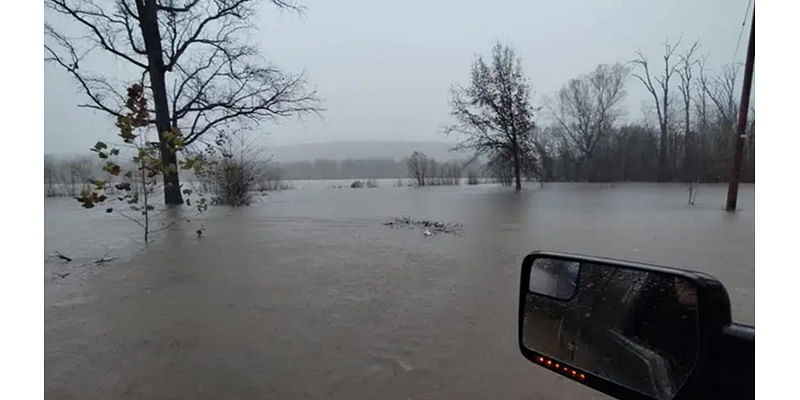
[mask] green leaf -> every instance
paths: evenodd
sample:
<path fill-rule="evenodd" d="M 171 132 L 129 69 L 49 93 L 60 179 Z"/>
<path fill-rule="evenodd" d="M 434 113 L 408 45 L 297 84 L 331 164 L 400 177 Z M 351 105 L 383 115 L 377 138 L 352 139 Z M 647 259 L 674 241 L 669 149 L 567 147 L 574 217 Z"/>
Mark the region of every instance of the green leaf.
<path fill-rule="evenodd" d="M 77 201 L 81 203 L 82 207 L 89 209 L 94 207 L 93 194 L 93 193 L 85 191 L 82 191 L 80 196 L 75 198 Z"/>
<path fill-rule="evenodd" d="M 111 161 L 107 161 L 105 166 L 102 169 L 108 172 L 112 175 L 117 176 L 121 171 L 121 170 L 120 166 L 115 163 Z"/>
<path fill-rule="evenodd" d="M 116 184 L 115 187 L 117 190 L 121 190 L 130 191 L 131 189 L 131 184 L 128 182 L 121 182 L 123 183 Z"/>
<path fill-rule="evenodd" d="M 89 179 L 89 183 L 95 186 L 97 190 L 101 190 L 105 188 L 107 183 L 107 182 L 103 180 L 99 180 Z"/>
<path fill-rule="evenodd" d="M 101 150 L 107 148 L 107 146 L 104 142 L 100 141 L 99 141 L 94 145 L 94 149 L 99 150 Z"/>
<path fill-rule="evenodd" d="M 120 153 L 119 149 L 115 148 L 113 149 L 111 149 L 109 153 L 111 155 L 118 155 Z"/>
<path fill-rule="evenodd" d="M 133 171 L 129 171 L 124 174 L 124 177 L 129 178 L 131 178 L 133 173 Z"/>

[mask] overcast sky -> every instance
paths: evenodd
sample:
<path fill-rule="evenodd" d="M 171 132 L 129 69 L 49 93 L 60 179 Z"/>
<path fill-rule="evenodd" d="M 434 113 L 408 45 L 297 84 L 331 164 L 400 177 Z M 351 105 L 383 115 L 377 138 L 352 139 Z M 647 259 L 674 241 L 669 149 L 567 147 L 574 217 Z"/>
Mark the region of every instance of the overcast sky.
<path fill-rule="evenodd" d="M 743 61 L 747 39 L 746 29 L 736 52 L 741 25 L 749 0 L 633 0 L 611 1 L 591 0 L 511 1 L 489 0 L 324 1 L 303 1 L 308 6 L 304 17 L 263 6 L 256 22 L 259 30 L 255 35 L 268 59 L 289 72 L 306 71 L 328 110 L 322 116 L 265 124 L 258 130 L 268 145 L 360 140 L 444 140 L 440 127 L 448 121 L 449 86 L 467 80 L 474 54 L 488 54 L 495 40 L 511 45 L 523 59 L 523 68 L 533 84 L 535 103 L 540 105 L 569 79 L 593 69 L 598 64 L 630 61 L 638 47 L 655 62 L 660 55 L 662 42 L 682 36 L 685 44 L 700 39 L 709 69 L 718 70 L 723 64 Z M 72 79 L 55 65 L 45 65 L 45 153 L 81 153 L 99 139 L 108 140 L 114 138 L 114 122 L 106 115 L 75 107 L 85 100 Z M 649 104 L 640 83 L 632 79 L 627 82 L 626 118 L 641 121 Z M 121 75 L 122 68 L 111 60 L 97 65 L 101 71 Z"/>

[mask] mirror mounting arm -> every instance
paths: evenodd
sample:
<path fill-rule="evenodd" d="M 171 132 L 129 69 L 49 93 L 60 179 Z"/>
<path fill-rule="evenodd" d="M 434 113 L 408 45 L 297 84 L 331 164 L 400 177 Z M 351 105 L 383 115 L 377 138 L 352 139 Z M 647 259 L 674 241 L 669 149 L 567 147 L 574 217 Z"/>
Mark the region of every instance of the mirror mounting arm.
<path fill-rule="evenodd" d="M 755 332 L 754 327 L 733 323 L 723 328 L 719 345 L 719 359 L 717 367 L 718 375 L 713 392 L 718 399 L 755 399 Z"/>

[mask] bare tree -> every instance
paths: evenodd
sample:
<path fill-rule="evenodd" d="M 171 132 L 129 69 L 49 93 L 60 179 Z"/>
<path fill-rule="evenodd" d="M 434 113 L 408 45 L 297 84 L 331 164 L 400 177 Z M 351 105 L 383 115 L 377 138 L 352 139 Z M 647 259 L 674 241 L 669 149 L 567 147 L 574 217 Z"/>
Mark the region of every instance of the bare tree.
<path fill-rule="evenodd" d="M 698 78 L 699 93 L 697 97 L 708 102 L 706 113 L 701 120 L 705 122 L 705 133 L 703 139 L 704 155 L 702 173 L 710 173 L 709 179 L 719 179 L 727 174 L 726 167 L 729 162 L 729 152 L 732 145 L 733 132 L 738 112 L 738 104 L 736 84 L 738 76 L 738 69 L 736 65 L 725 65 L 719 74 L 708 76 L 704 70 Z"/>
<path fill-rule="evenodd" d="M 707 132 L 709 124 L 708 111 L 708 97 L 706 88 L 708 84 L 707 78 L 705 74 L 705 57 L 704 57 L 697 60 L 697 65 L 698 75 L 696 83 L 694 85 L 694 101 L 696 117 L 696 122 L 699 133 L 703 134 Z"/>
<path fill-rule="evenodd" d="M 457 134 L 463 138 L 457 148 L 464 150 L 469 149 L 479 154 L 489 154 L 493 160 L 509 160 L 512 165 L 517 190 L 521 190 L 521 176 L 526 160 L 533 155 L 532 147 L 534 128 L 533 116 L 534 110 L 530 103 L 530 85 L 522 70 L 521 61 L 510 47 L 498 43 L 493 47 L 491 65 L 487 64 L 480 55 L 473 63 L 471 73 L 471 81 L 468 87 L 456 85 L 452 88 L 451 113 L 457 122 L 445 128 L 445 134 Z"/>
<path fill-rule="evenodd" d="M 462 168 L 460 163 L 454 161 L 450 162 L 444 164 L 444 173 L 446 181 L 448 185 L 460 185 L 460 182 L 462 174 Z"/>
<path fill-rule="evenodd" d="M 660 131 L 659 150 L 659 180 L 663 181 L 668 179 L 669 171 L 668 172 L 669 111 L 670 97 L 669 99 L 670 80 L 677 70 L 677 64 L 674 60 L 675 53 L 680 43 L 680 39 L 673 44 L 668 41 L 664 43 L 663 68 L 661 75 L 651 76 L 650 66 L 648 60 L 640 50 L 637 50 L 637 59 L 633 60 L 634 63 L 640 66 L 643 74 L 635 73 L 632 75 L 640 80 L 653 98 L 656 108 Z"/>
<path fill-rule="evenodd" d="M 187 146 L 209 134 L 221 135 L 268 120 L 319 111 L 318 101 L 313 91 L 309 91 L 303 74 L 289 74 L 266 64 L 259 57 L 258 48 L 248 42 L 248 35 L 252 30 L 251 20 L 255 13 L 257 0 L 112 0 L 101 2 L 90 0 L 45 0 L 48 9 L 65 17 L 83 30 L 84 34 L 74 38 L 66 36 L 49 24 L 45 24 L 47 60 L 54 62 L 70 73 L 88 98 L 81 106 L 102 111 L 117 118 L 121 117 L 125 99 L 121 94 L 132 79 L 121 82 L 87 70 L 84 60 L 89 52 L 99 50 L 137 72 L 136 79 L 150 91 L 154 106 L 155 119 L 151 121 L 157 127 L 160 155 L 165 166 L 177 165 L 177 156 L 166 141 L 166 137 L 181 133 Z M 165 203 L 170 204 L 183 204 L 177 168 L 169 167 L 163 173 Z M 271 0 L 272 4 L 282 9 L 302 10 L 291 0 Z"/>
<path fill-rule="evenodd" d="M 684 54 L 679 56 L 679 67 L 677 72 L 680 78 L 678 89 L 679 89 L 683 103 L 684 119 L 684 147 L 683 174 L 686 179 L 693 179 L 690 175 L 694 167 L 694 147 L 695 139 L 691 132 L 691 122 L 690 115 L 693 85 L 693 73 L 698 64 L 695 54 L 700 47 L 699 42 L 695 41 Z M 673 148 L 673 153 L 677 153 L 677 148 Z M 673 144 L 677 144 L 676 140 Z"/>
<path fill-rule="evenodd" d="M 727 129 L 732 130 L 736 120 L 738 109 L 736 83 L 738 76 L 738 65 L 728 64 L 722 67 L 721 74 L 710 80 L 704 80 L 703 85 L 703 89 L 715 107 L 720 123 Z"/>
<path fill-rule="evenodd" d="M 94 162 L 90 159 L 85 157 L 80 157 L 69 162 L 68 166 L 69 170 L 69 182 L 67 190 L 69 195 L 74 196 L 82 191 L 87 190 L 93 169 Z"/>
<path fill-rule="evenodd" d="M 459 185 L 462 169 L 460 163 L 455 161 L 438 163 L 434 158 L 427 158 L 425 170 L 426 174 L 425 185 L 432 186 L 455 185 Z"/>
<path fill-rule="evenodd" d="M 628 72 L 626 68 L 620 64 L 612 65 L 599 65 L 593 72 L 571 80 L 560 90 L 557 100 L 557 109 L 553 110 L 553 115 L 562 132 L 566 135 L 570 143 L 579 153 L 578 168 L 582 177 L 586 178 L 586 169 L 590 166 L 593 154 L 598 143 L 606 139 L 621 111 L 618 106 L 625 95 L 624 85 Z"/>
<path fill-rule="evenodd" d="M 422 152 L 414 151 L 407 161 L 407 166 L 410 177 L 416 180 L 418 186 L 426 186 L 426 177 L 429 173 L 430 166 L 426 155 Z"/>

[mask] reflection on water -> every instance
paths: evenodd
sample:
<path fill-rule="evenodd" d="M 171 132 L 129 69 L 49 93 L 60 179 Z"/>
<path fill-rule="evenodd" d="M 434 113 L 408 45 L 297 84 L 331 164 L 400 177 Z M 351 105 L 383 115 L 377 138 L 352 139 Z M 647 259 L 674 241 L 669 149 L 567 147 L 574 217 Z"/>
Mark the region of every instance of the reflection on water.
<path fill-rule="evenodd" d="M 724 213 L 725 186 L 701 186 L 694 208 L 686 204 L 687 192 L 683 185 L 627 184 L 605 185 L 552 184 L 518 193 L 493 185 L 423 188 L 392 187 L 396 180 L 386 180 L 376 189 L 329 189 L 330 182 L 295 183 L 295 189 L 263 196 L 246 209 L 212 208 L 202 219 L 162 234 L 145 250 L 133 225 L 97 210 L 85 211 L 71 199 L 48 199 L 45 203 L 45 253 L 57 250 L 77 260 L 67 265 L 45 258 L 45 328 L 46 394 L 53 398 L 113 397 L 118 398 L 327 398 L 518 398 L 538 395 L 555 398 L 593 398 L 599 395 L 528 364 L 516 348 L 519 265 L 524 255 L 535 249 L 583 253 L 703 270 L 721 279 L 730 292 L 735 321 L 754 323 L 754 186 L 743 185 L 737 214 Z M 390 229 L 381 223 L 398 216 L 464 223 L 463 235 L 423 236 L 419 231 Z M 121 257 L 113 264 L 94 266 L 90 261 L 106 254 Z M 52 278 L 55 270 L 74 271 L 65 279 Z M 207 228 L 202 238 L 195 237 L 193 223 Z"/>

